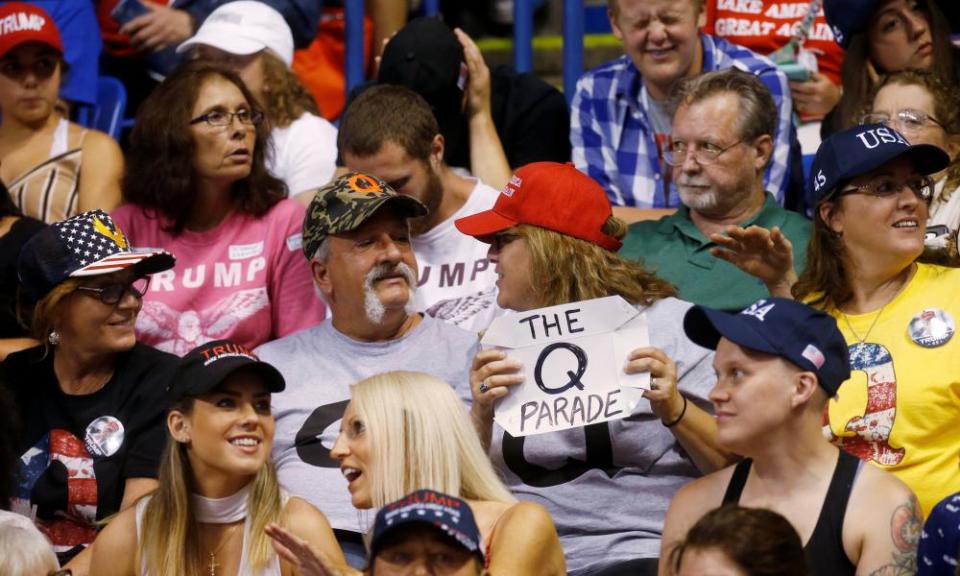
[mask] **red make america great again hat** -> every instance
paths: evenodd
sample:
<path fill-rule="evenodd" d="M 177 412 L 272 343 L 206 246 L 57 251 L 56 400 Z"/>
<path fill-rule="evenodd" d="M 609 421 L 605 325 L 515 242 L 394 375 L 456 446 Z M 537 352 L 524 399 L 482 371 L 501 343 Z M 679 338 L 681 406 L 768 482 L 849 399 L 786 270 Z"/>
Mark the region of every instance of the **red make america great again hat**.
<path fill-rule="evenodd" d="M 22 44 L 29 42 L 36 42 L 45 44 L 63 53 L 63 46 L 60 34 L 51 16 L 44 10 L 37 6 L 22 2 L 8 2 L 0 6 L 0 57 L 4 56 L 11 50 Z"/>
<path fill-rule="evenodd" d="M 463 233 L 485 241 L 497 233 L 521 224 L 528 224 L 557 232 L 590 242 L 610 251 L 618 251 L 623 243 L 614 237 L 602 232 L 603 225 L 612 214 L 611 206 L 603 188 L 591 178 L 578 170 L 573 165 L 548 162 L 537 162 L 519 168 L 501 193 L 492 209 L 455 220 L 455 225 Z"/>

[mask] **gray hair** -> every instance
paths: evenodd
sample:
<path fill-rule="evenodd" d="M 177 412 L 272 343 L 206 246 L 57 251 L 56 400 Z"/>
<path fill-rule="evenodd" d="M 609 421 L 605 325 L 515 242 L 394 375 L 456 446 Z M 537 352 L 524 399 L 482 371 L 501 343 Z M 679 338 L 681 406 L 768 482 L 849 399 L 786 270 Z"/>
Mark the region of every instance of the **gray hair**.
<path fill-rule="evenodd" d="M 317 262 L 324 263 L 328 259 L 330 251 L 330 237 L 326 236 L 322 241 L 317 248 L 310 259 L 310 263 Z"/>
<path fill-rule="evenodd" d="M 767 135 L 773 138 L 776 129 L 778 117 L 778 109 L 766 86 L 753 74 L 734 68 L 706 73 L 681 80 L 673 87 L 667 106 L 672 117 L 679 107 L 703 101 L 718 94 L 729 93 L 734 94 L 739 100 L 739 112 L 736 128 L 740 139 L 748 144 L 760 136 Z"/>
<path fill-rule="evenodd" d="M 57 558 L 50 543 L 28 518 L 19 514 L 0 510 L 0 574 L 35 575 L 44 575 L 49 572 L 60 568 Z"/>

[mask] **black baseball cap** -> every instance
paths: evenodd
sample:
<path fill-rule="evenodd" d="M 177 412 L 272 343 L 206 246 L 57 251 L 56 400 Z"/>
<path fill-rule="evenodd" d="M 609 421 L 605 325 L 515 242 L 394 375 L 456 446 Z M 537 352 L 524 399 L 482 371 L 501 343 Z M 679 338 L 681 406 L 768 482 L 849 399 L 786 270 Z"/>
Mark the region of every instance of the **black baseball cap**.
<path fill-rule="evenodd" d="M 438 17 L 421 17 L 410 21 L 387 44 L 382 54 L 377 81 L 381 84 L 403 85 L 418 93 L 430 105 L 445 140 L 445 156 L 456 150 L 465 130 L 466 122 L 462 108 L 463 97 L 468 78 L 468 70 L 465 60 L 463 47 L 451 29 Z"/>
<path fill-rule="evenodd" d="M 817 374 L 819 384 L 831 397 L 835 395 L 840 385 L 850 377 L 848 346 L 833 317 L 797 301 L 781 298 L 760 299 L 739 313 L 729 313 L 700 306 L 691 307 L 685 315 L 683 325 L 687 336 L 698 345 L 715 350 L 721 336 L 747 349 L 784 358 L 803 370 Z"/>
<path fill-rule="evenodd" d="M 251 370 L 259 374 L 271 393 L 279 392 L 285 389 L 285 380 L 279 371 L 268 363 L 262 361 L 246 347 L 227 340 L 215 340 L 196 347 L 183 357 L 167 390 L 168 399 L 174 403 L 188 397 L 194 397 L 209 393 L 235 372 L 242 369 Z"/>
<path fill-rule="evenodd" d="M 909 158 L 919 173 L 925 175 L 936 173 L 950 164 L 950 157 L 937 146 L 926 144 L 911 145 L 897 130 L 882 124 L 866 124 L 853 127 L 832 135 L 821 144 L 813 161 L 808 182 L 808 197 L 815 198 L 817 202 L 828 198 L 840 183 L 868 173 L 901 156 Z"/>

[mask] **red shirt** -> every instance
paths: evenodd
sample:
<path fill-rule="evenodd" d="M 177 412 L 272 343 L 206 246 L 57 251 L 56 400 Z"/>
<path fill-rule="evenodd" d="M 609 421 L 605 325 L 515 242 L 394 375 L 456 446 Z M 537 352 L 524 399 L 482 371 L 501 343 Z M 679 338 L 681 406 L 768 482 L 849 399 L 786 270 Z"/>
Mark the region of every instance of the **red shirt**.
<path fill-rule="evenodd" d="M 770 54 L 785 45 L 793 36 L 794 28 L 800 24 L 810 7 L 810 0 L 707 0 L 706 5 L 706 23 L 702 29 L 706 33 L 723 38 L 764 55 Z M 820 72 L 829 77 L 835 84 L 840 85 L 840 69 L 843 57 L 843 50 L 836 42 L 821 9 L 810 29 L 804 48 L 816 55 Z"/>

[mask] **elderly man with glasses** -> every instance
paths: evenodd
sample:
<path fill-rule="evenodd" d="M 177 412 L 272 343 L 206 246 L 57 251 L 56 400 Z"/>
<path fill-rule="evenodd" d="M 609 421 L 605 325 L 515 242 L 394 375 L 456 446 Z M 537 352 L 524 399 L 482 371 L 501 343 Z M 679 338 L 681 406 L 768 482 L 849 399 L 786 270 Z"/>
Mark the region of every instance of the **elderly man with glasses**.
<path fill-rule="evenodd" d="M 803 270 L 805 249 L 810 233 L 810 221 L 779 206 L 772 194 L 763 189 L 764 172 L 774 150 L 777 109 L 768 91 L 754 75 L 731 69 L 690 78 L 679 83 L 672 93 L 669 107 L 673 110 L 672 137 L 665 150 L 665 161 L 673 167 L 670 176 L 680 195 L 682 205 L 675 214 L 656 220 L 638 222 L 632 225 L 621 250 L 621 255 L 641 260 L 661 277 L 670 281 L 678 288 L 682 299 L 722 310 L 738 311 L 768 292 L 765 285 L 729 262 L 713 257 L 717 247 L 715 236 L 729 234 L 734 238 L 742 237 L 742 229 L 757 226 L 775 230 L 769 241 L 792 244 L 796 270 Z"/>

